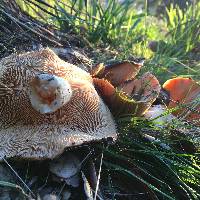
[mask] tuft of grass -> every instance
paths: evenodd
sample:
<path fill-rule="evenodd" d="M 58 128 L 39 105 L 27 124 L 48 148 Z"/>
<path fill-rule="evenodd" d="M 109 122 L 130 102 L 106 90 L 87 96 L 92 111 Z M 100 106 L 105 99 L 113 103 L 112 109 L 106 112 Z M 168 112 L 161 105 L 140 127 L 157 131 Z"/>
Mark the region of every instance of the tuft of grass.
<path fill-rule="evenodd" d="M 123 197 L 123 199 L 167 199 L 171 200 L 180 199 L 200 199 L 200 190 L 199 186 L 200 180 L 200 170 L 199 163 L 200 165 L 199 153 L 192 154 L 181 151 L 176 148 L 177 144 L 184 139 L 180 137 L 178 141 L 173 141 L 169 139 L 170 131 L 167 127 L 165 133 L 161 130 L 161 135 L 165 134 L 161 140 L 160 143 L 170 144 L 170 149 L 163 148 L 163 145 L 159 145 L 159 143 L 150 142 L 143 137 L 144 136 L 143 131 L 148 127 L 148 123 L 145 121 L 137 119 L 133 119 L 131 120 L 127 120 L 119 125 L 121 134 L 119 139 L 116 145 L 107 148 L 103 148 L 104 154 L 103 169 L 104 175 L 102 175 L 102 181 L 106 187 L 106 193 L 110 199 L 119 199 Z M 155 128 L 151 127 L 148 131 L 149 132 Z"/>
<path fill-rule="evenodd" d="M 32 16 L 38 19 L 53 25 L 63 32 L 73 32 L 90 42 L 94 49 L 102 47 L 119 52 L 115 59 L 126 59 L 132 55 L 148 58 L 147 59 L 144 71 L 151 71 L 156 75 L 162 79 L 161 83 L 172 77 L 181 76 L 189 76 L 199 81 L 199 67 L 198 62 L 192 52 L 193 49 L 198 46 L 199 36 L 200 14 L 200 3 L 190 5 L 185 11 L 177 7 L 172 6 L 166 10 L 166 14 L 159 18 L 148 13 L 148 1 L 144 1 L 145 5 L 143 10 L 138 10 L 135 6 L 135 1 L 128 0 L 120 3 L 116 0 L 108 0 L 106 4 L 93 0 L 88 1 L 82 0 L 69 1 L 55 0 L 46 1 L 38 0 L 17 0 L 22 9 Z M 157 41 L 157 52 L 152 52 L 148 47 L 150 41 Z M 94 60 L 98 62 L 104 62 L 110 57 L 105 55 L 99 59 L 98 52 Z"/>
<path fill-rule="evenodd" d="M 167 9 L 167 16 L 162 17 L 165 22 L 167 27 L 167 31 L 166 38 L 158 41 L 157 46 L 158 50 L 157 51 L 147 65 L 153 68 L 154 72 L 164 81 L 172 77 L 180 76 L 187 77 L 191 77 L 199 81 L 199 68 L 198 64 L 199 60 L 196 60 L 194 54 L 192 55 L 193 49 L 199 45 L 200 37 L 199 27 L 200 25 L 200 14 L 199 10 L 200 4 L 199 1 L 195 6 L 193 5 L 189 6 L 185 11 L 176 6 L 171 5 L 169 9 Z M 154 67 L 151 65 L 156 65 Z"/>
<path fill-rule="evenodd" d="M 28 11 L 30 15 L 46 22 L 48 18 L 48 22 L 58 27 L 61 31 L 65 32 L 72 28 L 77 34 L 85 34 L 84 36 L 91 42 L 95 44 L 99 44 L 100 42 L 107 43 L 111 43 L 115 44 L 117 39 L 119 45 L 120 40 L 125 38 L 125 41 L 127 41 L 131 32 L 135 29 L 145 15 L 143 12 L 139 14 L 135 11 L 134 6 L 134 2 L 129 0 L 125 1 L 122 4 L 115 0 L 108 0 L 106 5 L 98 1 L 93 0 L 87 1 L 83 0 L 67 1 L 60 1 L 52 0 L 47 3 L 43 1 L 25 0 L 17 0 L 18 3 L 24 11 Z M 41 10 L 43 15 L 42 19 L 39 14 Z"/>

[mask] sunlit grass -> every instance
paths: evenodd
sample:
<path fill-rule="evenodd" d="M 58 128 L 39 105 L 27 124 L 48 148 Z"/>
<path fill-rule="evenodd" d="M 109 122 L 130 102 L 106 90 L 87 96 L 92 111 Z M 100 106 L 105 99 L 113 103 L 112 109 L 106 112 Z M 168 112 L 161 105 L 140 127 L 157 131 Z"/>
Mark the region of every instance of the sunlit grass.
<path fill-rule="evenodd" d="M 147 10 L 139 11 L 134 7 L 134 1 L 126 1 L 121 5 L 117 1 L 109 0 L 106 6 L 93 0 L 87 2 L 83 0 L 69 1 L 61 1 L 51 0 L 46 4 L 28 0 L 18 0 L 18 2 L 24 10 L 28 12 L 32 16 L 42 21 L 54 25 L 62 31 L 65 32 L 72 30 L 84 37 L 92 44 L 94 49 L 101 45 L 119 51 L 118 59 L 131 57 L 129 55 L 134 55 L 147 58 L 146 70 L 152 69 L 156 75 L 161 76 L 163 82 L 169 78 L 181 75 L 189 76 L 197 80 L 199 79 L 199 73 L 198 68 L 192 62 L 193 58 L 188 56 L 188 54 L 196 45 L 199 38 L 199 33 L 198 28 L 200 20 L 200 3 L 197 4 L 195 8 L 191 6 L 184 12 L 178 7 L 171 6 L 167 11 L 166 15 L 159 19 L 147 13 Z M 158 51 L 154 53 L 147 47 L 150 41 L 158 41 Z M 106 54 L 105 57 L 101 62 L 103 62 L 107 60 Z"/>

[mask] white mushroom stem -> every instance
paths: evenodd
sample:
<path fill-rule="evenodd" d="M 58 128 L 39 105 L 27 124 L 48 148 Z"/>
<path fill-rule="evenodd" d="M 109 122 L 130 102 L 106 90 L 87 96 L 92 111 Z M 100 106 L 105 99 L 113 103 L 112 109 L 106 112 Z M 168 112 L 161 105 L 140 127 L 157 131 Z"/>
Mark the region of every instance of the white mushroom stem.
<path fill-rule="evenodd" d="M 60 77 L 54 75 L 48 74 L 39 74 L 30 82 L 29 95 L 30 100 L 33 107 L 35 109 L 42 114 L 50 113 L 54 112 L 60 108 L 65 104 L 70 101 L 70 100 L 72 96 L 72 90 L 70 85 L 68 81 Z"/>

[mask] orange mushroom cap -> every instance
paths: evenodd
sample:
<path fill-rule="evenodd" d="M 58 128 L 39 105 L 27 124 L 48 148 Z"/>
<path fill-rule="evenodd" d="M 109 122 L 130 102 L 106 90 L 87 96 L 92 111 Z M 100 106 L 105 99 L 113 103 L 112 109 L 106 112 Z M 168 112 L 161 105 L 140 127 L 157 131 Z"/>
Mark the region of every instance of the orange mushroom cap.
<path fill-rule="evenodd" d="M 91 73 L 93 80 L 95 86 L 100 93 L 103 99 L 108 106 L 111 110 L 113 115 L 118 117 L 124 115 L 141 116 L 152 104 L 158 96 L 160 91 L 160 85 L 158 81 L 155 76 L 150 73 L 146 73 L 139 79 L 134 79 L 137 74 L 144 63 L 140 63 L 125 61 L 118 63 L 114 64 L 107 67 L 102 65 L 98 65 Z"/>
<path fill-rule="evenodd" d="M 122 84 L 127 80 L 131 80 L 132 79 L 136 76 L 143 65 L 143 62 L 139 62 L 127 61 L 128 60 L 104 66 L 102 63 L 98 65 L 93 69 L 91 73 L 92 77 L 101 78 L 99 79 L 103 78 L 107 80 L 115 87 L 117 87 Z"/>
<path fill-rule="evenodd" d="M 200 98 L 200 85 L 190 78 L 186 78 L 179 77 L 172 79 L 171 79 L 165 82 L 163 86 L 163 88 L 169 92 L 170 94 L 170 102 L 168 106 L 170 108 L 174 108 L 178 106 L 180 106 L 180 107 L 177 111 L 173 113 L 174 115 L 178 116 L 182 115 L 185 116 L 185 119 L 192 121 L 197 124 L 200 125 L 200 101 L 197 99 Z"/>

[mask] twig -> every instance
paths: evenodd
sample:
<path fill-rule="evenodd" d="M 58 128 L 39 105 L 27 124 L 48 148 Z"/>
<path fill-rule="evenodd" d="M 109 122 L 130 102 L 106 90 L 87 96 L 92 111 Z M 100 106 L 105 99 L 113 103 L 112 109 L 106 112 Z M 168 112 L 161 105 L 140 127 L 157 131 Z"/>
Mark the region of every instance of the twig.
<path fill-rule="evenodd" d="M 40 6 L 40 5 L 33 2 L 29 0 L 25 0 L 25 2 L 28 2 L 32 4 L 37 7 L 44 12 L 45 12 L 54 17 L 58 17 L 57 16 L 45 9 Z M 54 8 L 54 7 L 53 6 L 53 8 Z"/>

